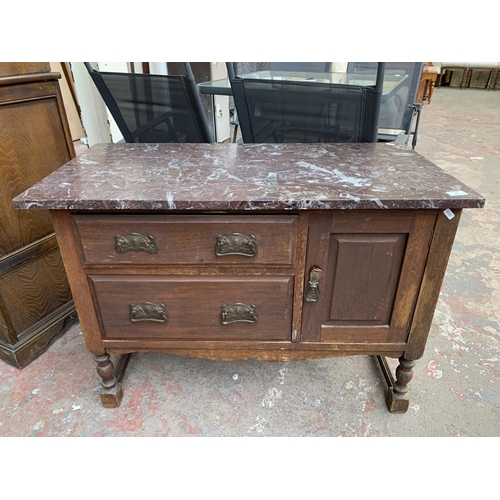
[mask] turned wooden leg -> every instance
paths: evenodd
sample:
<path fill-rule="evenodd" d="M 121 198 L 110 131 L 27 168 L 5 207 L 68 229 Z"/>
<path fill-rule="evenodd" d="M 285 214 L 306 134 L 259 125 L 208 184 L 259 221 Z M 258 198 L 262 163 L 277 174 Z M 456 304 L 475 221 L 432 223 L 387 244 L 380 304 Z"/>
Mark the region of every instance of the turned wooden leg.
<path fill-rule="evenodd" d="M 116 370 L 110 359 L 110 355 L 106 354 L 95 356 L 97 364 L 97 371 L 102 380 L 101 383 L 101 397 L 102 405 L 107 408 L 114 408 L 119 407 L 123 396 L 121 381 L 123 377 L 130 358 L 131 354 L 122 355 L 119 359 Z"/>
<path fill-rule="evenodd" d="M 391 413 L 404 413 L 408 410 L 409 404 L 408 389 L 408 385 L 413 376 L 413 368 L 415 365 L 415 361 L 409 361 L 402 356 L 398 359 L 400 363 L 396 370 L 396 381 L 393 377 L 385 357 L 377 356 L 381 368 L 386 382 L 388 386 L 386 393 L 386 403 L 388 408 Z"/>
<path fill-rule="evenodd" d="M 415 365 L 415 361 L 406 360 L 403 356 L 398 359 L 400 363 L 396 370 L 396 379 L 393 386 L 388 388 L 386 395 L 386 401 L 389 411 L 393 413 L 405 413 L 408 409 L 409 405 L 408 388 L 408 384 L 411 380 L 413 376 L 413 368 Z"/>

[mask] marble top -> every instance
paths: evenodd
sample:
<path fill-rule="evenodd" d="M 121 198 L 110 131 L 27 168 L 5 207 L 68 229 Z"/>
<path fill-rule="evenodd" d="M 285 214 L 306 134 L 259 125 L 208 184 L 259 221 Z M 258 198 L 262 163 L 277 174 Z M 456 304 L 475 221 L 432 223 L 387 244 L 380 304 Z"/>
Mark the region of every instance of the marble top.
<path fill-rule="evenodd" d="M 14 199 L 14 207 L 22 209 L 121 210 L 215 210 L 219 211 L 254 210 L 377 209 L 416 209 L 479 208 L 485 206 L 483 197 L 405 145 L 393 143 L 362 143 L 358 144 L 99 144 L 78 156 Z"/>

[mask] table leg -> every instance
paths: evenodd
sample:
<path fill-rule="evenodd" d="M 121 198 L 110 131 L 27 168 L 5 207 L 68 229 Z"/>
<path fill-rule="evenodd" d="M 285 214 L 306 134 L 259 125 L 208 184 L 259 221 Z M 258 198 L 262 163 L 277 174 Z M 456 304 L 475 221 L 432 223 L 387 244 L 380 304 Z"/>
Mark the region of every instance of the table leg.
<path fill-rule="evenodd" d="M 108 353 L 94 357 L 97 363 L 97 371 L 102 380 L 101 383 L 101 401 L 103 406 L 107 408 L 115 408 L 120 406 L 123 395 L 121 383 L 132 354 L 121 355 L 116 364 L 116 369 L 111 361 Z"/>
<path fill-rule="evenodd" d="M 402 356 L 398 359 L 400 363 L 396 370 L 396 380 L 395 380 L 384 356 L 377 356 L 385 381 L 388 387 L 386 393 L 386 403 L 388 408 L 391 413 L 405 413 L 408 409 L 409 405 L 408 388 L 408 384 L 411 380 L 413 376 L 413 368 L 415 364 L 415 361 L 409 361 Z"/>

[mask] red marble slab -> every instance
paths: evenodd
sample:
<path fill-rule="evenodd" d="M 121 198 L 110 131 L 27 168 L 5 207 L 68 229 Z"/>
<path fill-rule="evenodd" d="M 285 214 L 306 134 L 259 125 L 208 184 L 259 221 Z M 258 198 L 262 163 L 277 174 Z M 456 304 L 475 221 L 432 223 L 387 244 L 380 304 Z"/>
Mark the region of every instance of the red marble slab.
<path fill-rule="evenodd" d="M 394 143 L 355 144 L 100 144 L 89 149 L 14 199 L 14 207 L 23 209 L 116 210 L 215 210 L 222 211 L 354 209 L 440 209 L 481 208 L 485 202 L 483 197 L 416 152 L 403 145 Z"/>

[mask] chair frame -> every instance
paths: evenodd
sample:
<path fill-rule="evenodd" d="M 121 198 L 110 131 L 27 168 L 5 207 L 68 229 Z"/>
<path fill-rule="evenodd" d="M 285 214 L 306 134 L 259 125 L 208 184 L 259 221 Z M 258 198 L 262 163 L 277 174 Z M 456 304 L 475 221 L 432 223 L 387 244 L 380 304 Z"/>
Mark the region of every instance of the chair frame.
<path fill-rule="evenodd" d="M 125 141 L 129 143 L 136 143 L 135 138 L 146 131 L 154 127 L 160 123 L 165 122 L 175 142 L 176 134 L 172 128 L 169 118 L 173 113 L 167 112 L 135 130 L 131 131 L 127 125 L 119 108 L 103 79 L 100 71 L 94 69 L 89 62 L 83 62 L 86 68 L 117 125 Z M 197 114 L 197 127 L 203 142 L 208 143 L 214 142 L 202 106 L 201 100 L 191 67 L 189 62 L 183 62 L 186 73 L 186 76 L 181 75 L 183 84 L 189 88 L 194 100 L 193 105 L 195 109 L 191 109 Z M 169 75 L 153 75 L 158 78 L 169 78 Z"/>
<path fill-rule="evenodd" d="M 412 149 L 415 149 L 418 139 L 418 130 L 420 122 L 421 114 L 423 107 L 421 104 L 416 102 L 417 93 L 421 75 L 423 70 L 424 64 L 422 63 L 414 62 L 415 66 L 409 86 L 409 91 L 406 106 L 406 110 L 403 116 L 403 123 L 407 122 L 401 129 L 404 133 L 398 136 L 394 135 L 379 134 L 382 136 L 382 140 L 395 140 L 398 142 L 402 142 L 407 146 L 412 135 Z M 349 62 L 347 71 L 350 73 L 351 65 L 356 63 Z M 413 130 L 413 125 L 415 118 L 416 114 L 415 128 Z M 402 138 L 402 141 L 397 139 Z"/>
<path fill-rule="evenodd" d="M 375 86 L 370 88 L 372 88 L 380 94 L 377 100 L 376 100 L 374 113 L 375 115 L 375 123 L 378 123 L 378 119 L 380 111 L 380 106 L 383 87 L 383 80 L 385 67 L 385 63 L 378 63 L 376 82 Z M 241 78 L 235 76 L 233 63 L 229 62 L 226 63 L 228 75 L 232 88 L 236 85 L 242 84 L 240 83 Z M 374 130 L 371 136 L 367 142 L 377 142 L 378 128 L 374 126 Z M 250 142 L 254 142 L 254 134 L 250 123 L 246 123 L 242 130 L 245 128 L 250 132 L 252 137 Z M 294 82 L 294 84 L 302 85 L 315 85 L 313 82 Z M 239 118 L 240 124 L 248 119 L 245 115 L 243 118 L 240 114 Z"/>

